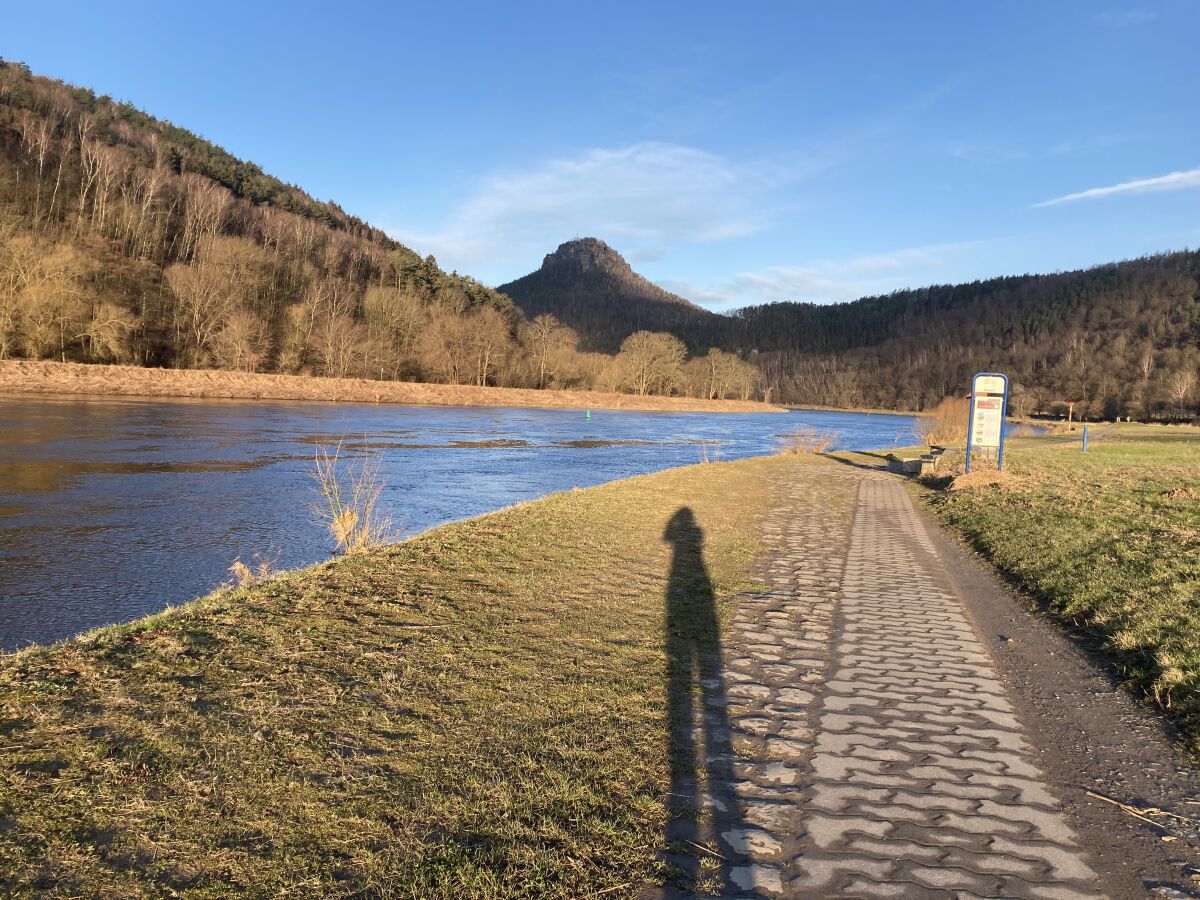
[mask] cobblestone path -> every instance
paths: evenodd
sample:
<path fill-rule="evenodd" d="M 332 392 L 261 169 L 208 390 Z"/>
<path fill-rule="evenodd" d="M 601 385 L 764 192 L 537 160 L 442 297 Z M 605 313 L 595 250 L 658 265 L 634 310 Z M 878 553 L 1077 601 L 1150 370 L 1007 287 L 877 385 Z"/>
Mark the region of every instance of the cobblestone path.
<path fill-rule="evenodd" d="M 1047 791 L 1004 691 L 904 487 L 891 477 L 829 465 L 801 465 L 776 486 L 777 506 L 763 526 L 765 549 L 756 574 L 769 590 L 741 597 L 724 637 L 720 675 L 705 682 L 706 711 L 695 727 L 727 732 L 709 736 L 705 803 L 710 807 L 724 867 L 717 892 L 732 896 L 823 897 L 1096 897 L 1102 894 L 1052 795 Z"/>

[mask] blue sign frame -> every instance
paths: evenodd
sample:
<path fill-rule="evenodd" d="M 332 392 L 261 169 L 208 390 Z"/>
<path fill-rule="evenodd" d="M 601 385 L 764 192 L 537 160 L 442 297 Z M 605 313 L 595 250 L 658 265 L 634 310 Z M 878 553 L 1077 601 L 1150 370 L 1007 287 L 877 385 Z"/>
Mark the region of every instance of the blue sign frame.
<path fill-rule="evenodd" d="M 1001 373 L 991 372 L 979 372 L 973 375 L 971 381 L 971 399 L 969 413 L 966 452 L 965 472 L 969 474 L 972 450 L 972 445 L 971 441 L 977 396 L 976 381 L 982 377 L 995 377 L 1003 380 L 1004 388 L 1001 410 L 1000 433 L 997 462 L 998 472 L 1003 470 L 1004 449 L 1006 436 L 1007 407 L 1009 392 L 1009 381 L 1007 376 Z"/>

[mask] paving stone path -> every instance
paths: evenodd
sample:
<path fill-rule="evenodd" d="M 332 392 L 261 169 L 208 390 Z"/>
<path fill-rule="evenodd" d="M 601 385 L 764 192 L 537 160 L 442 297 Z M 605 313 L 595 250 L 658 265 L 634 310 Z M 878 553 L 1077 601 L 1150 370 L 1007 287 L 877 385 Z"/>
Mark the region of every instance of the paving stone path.
<path fill-rule="evenodd" d="M 845 467 L 805 465 L 775 485 L 777 507 L 763 525 L 766 549 L 755 574 L 770 589 L 742 597 L 724 637 L 721 673 L 704 684 L 707 710 L 694 726 L 709 731 L 707 780 L 700 788 L 712 810 L 724 865 L 722 893 L 733 896 L 818 897 L 1016 897 L 1073 898 L 1101 896 L 1095 878 L 1034 762 L 1019 721 L 903 485 L 890 477 Z"/>

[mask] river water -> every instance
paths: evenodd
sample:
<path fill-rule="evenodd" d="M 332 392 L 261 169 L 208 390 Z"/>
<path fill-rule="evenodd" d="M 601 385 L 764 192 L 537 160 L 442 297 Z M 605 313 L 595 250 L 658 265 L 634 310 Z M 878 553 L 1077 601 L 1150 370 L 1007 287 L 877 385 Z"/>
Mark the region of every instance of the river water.
<path fill-rule="evenodd" d="M 553 492 L 697 462 L 703 452 L 728 460 L 775 451 L 785 434 L 800 426 L 837 433 L 837 449 L 874 449 L 914 443 L 912 418 L 888 415 L 801 411 L 784 414 L 651 413 L 528 409 L 415 407 L 317 403 L 0 398 L 0 650 L 57 640 L 100 625 L 135 618 L 205 593 L 224 582 L 233 559 L 271 561 L 274 567 L 293 568 L 329 558 L 331 543 L 307 507 L 314 498 L 311 474 L 315 448 L 344 441 L 343 453 L 352 456 L 369 444 L 378 455 L 385 488 L 380 502 L 405 535 Z"/>

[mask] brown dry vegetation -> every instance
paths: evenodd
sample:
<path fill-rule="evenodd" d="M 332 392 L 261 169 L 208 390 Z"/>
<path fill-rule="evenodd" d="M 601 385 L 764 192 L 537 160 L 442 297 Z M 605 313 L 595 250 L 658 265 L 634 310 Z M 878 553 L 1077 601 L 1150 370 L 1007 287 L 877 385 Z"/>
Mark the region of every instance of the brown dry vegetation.
<path fill-rule="evenodd" d="M 370 380 L 351 378 L 331 378 L 210 370 L 147 369 L 135 366 L 95 365 L 10 360 L 0 362 L 0 393 L 103 395 L 229 399 L 297 400 L 392 403 L 417 405 L 534 407 L 580 409 L 617 409 L 656 411 L 783 412 L 783 408 L 753 401 L 696 399 L 687 397 L 641 396 L 611 392 L 546 390 Z"/>
<path fill-rule="evenodd" d="M 807 428 L 797 428 L 783 437 L 780 452 L 784 454 L 800 455 L 825 453 L 837 440 L 836 432 L 819 430 Z"/>
<path fill-rule="evenodd" d="M 945 397 L 931 411 L 918 417 L 915 426 L 917 432 L 925 443 L 931 446 L 966 442 L 970 405 L 970 401 L 965 398 L 953 397 Z"/>

